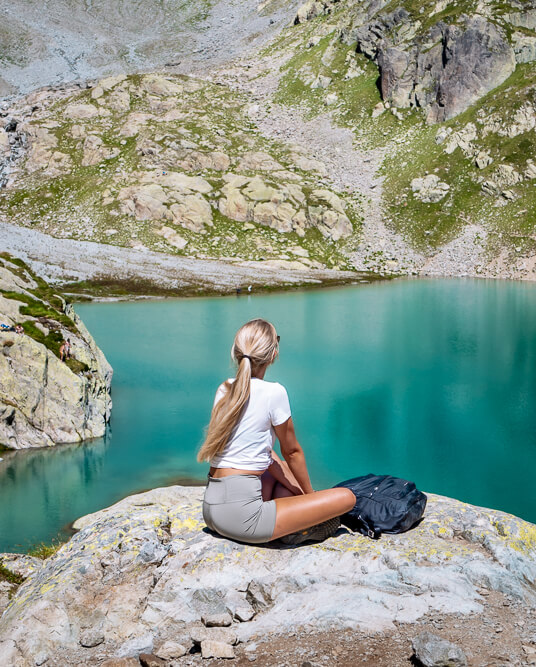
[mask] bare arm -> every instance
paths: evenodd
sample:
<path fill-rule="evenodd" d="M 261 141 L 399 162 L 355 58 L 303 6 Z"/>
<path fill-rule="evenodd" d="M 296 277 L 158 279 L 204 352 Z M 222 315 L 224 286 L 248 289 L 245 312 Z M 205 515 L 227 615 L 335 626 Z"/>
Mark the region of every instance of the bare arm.
<path fill-rule="evenodd" d="M 270 473 L 278 482 L 289 490 L 294 495 L 303 495 L 304 492 L 286 462 L 282 461 L 275 451 L 276 450 L 272 450 L 272 463 L 268 469 Z"/>
<path fill-rule="evenodd" d="M 293 422 L 291 416 L 285 423 L 273 427 L 280 443 L 282 454 L 290 469 L 299 485 L 305 494 L 313 493 L 313 489 L 310 480 L 303 451 L 296 438 Z"/>

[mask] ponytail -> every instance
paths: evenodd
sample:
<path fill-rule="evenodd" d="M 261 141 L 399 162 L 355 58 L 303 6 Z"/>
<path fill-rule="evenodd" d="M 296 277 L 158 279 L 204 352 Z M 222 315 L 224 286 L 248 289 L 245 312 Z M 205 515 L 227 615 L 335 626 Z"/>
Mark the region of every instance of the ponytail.
<path fill-rule="evenodd" d="M 239 420 L 250 396 L 250 385 L 253 372 L 273 362 L 277 351 L 277 338 L 275 329 L 271 323 L 261 319 L 257 319 L 246 323 L 237 333 L 231 351 L 231 357 L 239 365 L 234 383 L 226 381 L 223 386 L 225 391 L 224 395 L 213 407 L 205 440 L 198 453 L 197 458 L 198 462 L 209 461 L 223 450 Z"/>

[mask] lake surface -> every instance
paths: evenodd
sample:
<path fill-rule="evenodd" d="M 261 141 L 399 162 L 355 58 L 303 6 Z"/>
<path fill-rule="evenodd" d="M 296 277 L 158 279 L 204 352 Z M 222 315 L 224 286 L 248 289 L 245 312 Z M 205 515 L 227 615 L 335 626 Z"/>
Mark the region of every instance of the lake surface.
<path fill-rule="evenodd" d="M 367 472 L 387 473 L 413 480 L 424 490 L 454 497 L 474 504 L 501 509 L 536 523 L 536 495 L 534 488 L 536 456 L 536 285 L 466 280 L 405 280 L 352 287 L 266 295 L 78 305 L 77 310 L 114 367 L 112 419 L 107 437 L 80 445 L 4 454 L 0 467 L 0 551 L 24 551 L 32 544 L 64 535 L 67 525 L 81 515 L 100 509 L 131 493 L 187 478 L 202 481 L 208 469 L 194 460 L 218 384 L 233 373 L 228 354 L 235 331 L 244 321 L 260 316 L 273 321 L 281 337 L 280 358 L 265 376 L 287 386 L 299 440 L 304 447 L 314 487 L 321 488 Z"/>

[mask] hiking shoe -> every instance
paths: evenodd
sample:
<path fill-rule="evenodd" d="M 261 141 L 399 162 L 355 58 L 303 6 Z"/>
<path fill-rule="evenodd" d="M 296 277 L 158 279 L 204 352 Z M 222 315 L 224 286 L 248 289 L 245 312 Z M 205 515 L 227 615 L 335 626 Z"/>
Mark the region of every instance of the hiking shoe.
<path fill-rule="evenodd" d="M 341 524 L 340 517 L 336 517 L 311 527 L 279 538 L 282 543 L 289 545 L 298 545 L 308 541 L 321 541 L 334 535 L 337 531 Z"/>

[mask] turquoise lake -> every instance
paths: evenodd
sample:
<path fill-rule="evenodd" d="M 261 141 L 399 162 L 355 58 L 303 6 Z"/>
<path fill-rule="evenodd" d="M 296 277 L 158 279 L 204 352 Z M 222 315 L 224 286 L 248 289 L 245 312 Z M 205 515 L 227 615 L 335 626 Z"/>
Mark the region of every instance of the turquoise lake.
<path fill-rule="evenodd" d="M 316 489 L 368 472 L 386 473 L 414 480 L 422 490 L 451 496 L 470 503 L 501 509 L 536 523 L 536 494 L 534 487 L 536 457 L 536 286 L 522 283 L 464 280 L 402 280 L 344 288 L 300 291 L 279 294 L 77 305 L 77 310 L 114 368 L 112 419 L 107 437 L 79 445 L 0 454 L 0 551 L 25 551 L 30 545 L 66 535 L 70 523 L 79 516 L 100 509 L 132 493 L 181 480 L 203 480 L 208 469 L 194 460 L 218 384 L 233 373 L 228 353 L 235 332 L 242 323 L 257 316 L 272 320 L 281 336 L 280 357 L 265 377 L 287 386 L 299 441 L 304 448 L 313 482 Z"/>

